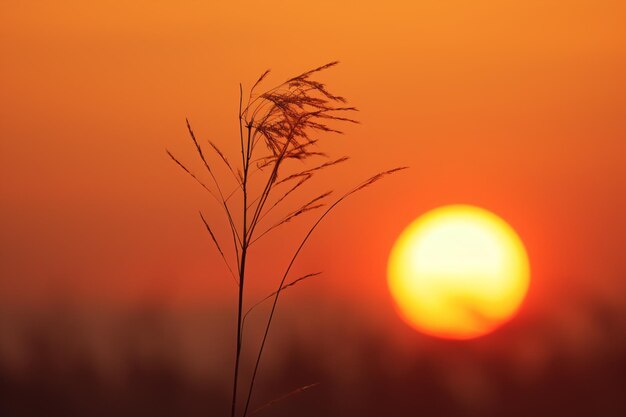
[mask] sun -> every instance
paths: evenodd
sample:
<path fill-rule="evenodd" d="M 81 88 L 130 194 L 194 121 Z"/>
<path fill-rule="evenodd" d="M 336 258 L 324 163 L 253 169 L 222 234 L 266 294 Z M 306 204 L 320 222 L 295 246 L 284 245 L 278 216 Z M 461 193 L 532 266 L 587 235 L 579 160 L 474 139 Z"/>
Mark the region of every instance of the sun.
<path fill-rule="evenodd" d="M 489 211 L 469 205 L 451 205 L 438 208 L 426 213 L 413 222 L 401 233 L 391 251 L 388 264 L 388 284 L 401 316 L 412 326 L 421 332 L 440 337 L 454 339 L 471 339 L 487 334 L 512 317 L 518 309 L 528 290 L 530 275 L 529 261 L 523 243 L 514 230 L 502 219 Z"/>

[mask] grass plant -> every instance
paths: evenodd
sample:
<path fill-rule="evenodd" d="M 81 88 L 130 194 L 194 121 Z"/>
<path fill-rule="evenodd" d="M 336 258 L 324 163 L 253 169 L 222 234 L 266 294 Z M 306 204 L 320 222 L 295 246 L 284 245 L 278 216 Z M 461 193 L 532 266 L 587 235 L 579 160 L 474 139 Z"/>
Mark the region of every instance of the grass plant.
<path fill-rule="evenodd" d="M 358 110 L 348 105 L 346 99 L 330 92 L 326 85 L 315 79 L 320 73 L 335 66 L 339 62 L 331 62 L 291 78 L 269 89 L 261 90 L 270 72 L 265 70 L 245 95 L 241 83 L 238 108 L 240 160 L 234 165 L 214 142 L 200 143 L 187 119 L 187 129 L 205 173 L 201 176 L 196 174 L 168 150 L 168 156 L 210 194 L 223 211 L 234 251 L 234 259 L 229 259 L 224 250 L 224 242 L 219 241 L 205 216 L 199 213 L 203 224 L 238 288 L 237 295 L 236 341 L 230 417 L 249 416 L 250 404 L 261 362 L 280 296 L 284 290 L 319 273 L 307 274 L 288 281 L 294 263 L 312 234 L 332 210 L 347 198 L 385 177 L 405 168 L 401 167 L 377 173 L 332 201 L 333 190 L 305 197 L 301 195 L 307 184 L 316 174 L 347 161 L 349 157 L 331 158 L 322 151 L 321 137 L 326 139 L 329 133 L 342 133 L 339 127 L 343 124 L 359 123 L 351 116 Z M 246 309 L 246 285 L 251 278 L 247 272 L 250 252 L 260 239 L 305 214 L 316 212 L 317 216 L 295 248 L 274 292 Z M 241 357 L 247 316 L 256 307 L 266 301 L 271 301 L 271 308 L 267 317 L 248 386 L 241 387 Z M 219 178 L 206 153 L 207 147 L 223 165 L 231 177 L 232 189 L 226 189 L 226 180 Z M 288 197 L 300 195 L 300 202 L 295 208 L 287 209 Z M 300 168 L 295 170 L 287 164 L 292 160 L 301 161 Z M 283 396 L 255 409 L 262 410 L 280 400 Z M 270 213 L 279 218 L 276 222 L 268 222 Z M 310 385 L 296 389 L 293 393 L 304 392 Z M 251 181 L 252 176 L 261 186 L 253 187 Z"/>

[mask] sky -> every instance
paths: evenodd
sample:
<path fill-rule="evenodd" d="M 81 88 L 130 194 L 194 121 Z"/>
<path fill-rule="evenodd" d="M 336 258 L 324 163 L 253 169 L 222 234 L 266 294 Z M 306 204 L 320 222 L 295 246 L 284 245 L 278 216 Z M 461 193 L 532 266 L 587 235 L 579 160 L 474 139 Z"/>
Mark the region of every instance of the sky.
<path fill-rule="evenodd" d="M 350 155 L 351 161 L 320 178 L 314 189 L 345 190 L 379 170 L 406 165 L 411 167 L 345 203 L 320 228 L 297 265 L 298 272 L 324 271 L 319 279 L 294 292 L 291 308 L 305 302 L 309 318 L 315 307 L 346 312 L 371 325 L 367 332 L 393 328 L 402 340 L 415 337 L 399 321 L 386 287 L 386 261 L 392 244 L 403 228 L 419 215 L 438 206 L 456 203 L 477 205 L 497 213 L 517 231 L 527 248 L 531 266 L 531 288 L 513 327 L 548 321 L 584 345 L 590 326 L 585 305 L 608 310 L 611 317 L 625 316 L 626 265 L 623 260 L 626 200 L 626 82 L 626 4 L 621 1 L 399 1 L 233 2 L 148 0 L 132 1 L 3 1 L 0 7 L 0 240 L 0 309 L 13 312 L 44 313 L 53 305 L 69 304 L 87 313 L 154 305 L 179 311 L 231 308 L 235 291 L 196 214 L 201 209 L 216 226 L 218 236 L 226 236 L 219 210 L 167 157 L 165 149 L 197 165 L 184 123 L 187 116 L 200 138 L 218 143 L 229 155 L 236 155 L 238 87 L 248 88 L 265 69 L 271 68 L 271 84 L 336 59 L 342 63 L 321 78 L 359 110 L 360 125 L 348 126 L 342 136 L 324 138 L 325 148 L 334 156 Z M 269 276 L 284 266 L 283 240 L 277 235 L 252 255 L 259 281 L 250 288 L 253 296 L 265 294 L 275 283 Z M 302 226 L 285 228 L 287 236 L 296 236 Z M 5 315 L 5 330 L 20 321 Z"/>

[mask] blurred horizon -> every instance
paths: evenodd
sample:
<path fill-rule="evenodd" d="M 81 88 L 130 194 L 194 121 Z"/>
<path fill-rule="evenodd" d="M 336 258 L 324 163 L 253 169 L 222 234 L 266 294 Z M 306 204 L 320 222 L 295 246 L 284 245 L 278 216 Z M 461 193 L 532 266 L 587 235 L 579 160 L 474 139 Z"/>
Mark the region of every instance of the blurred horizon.
<path fill-rule="evenodd" d="M 625 382 L 626 319 L 602 299 L 590 304 L 573 303 L 569 308 L 529 317 L 525 314 L 486 336 L 469 341 L 444 340 L 421 335 L 400 322 L 388 327 L 383 320 L 395 312 L 382 308 L 379 317 L 370 317 L 365 305 L 350 309 L 337 300 L 290 294 L 279 313 L 252 406 L 260 406 L 297 388 L 315 383 L 316 387 L 275 404 L 265 412 L 274 415 L 378 416 L 382 413 L 404 413 L 413 410 L 429 415 L 470 416 L 525 415 L 541 413 L 576 416 L 599 412 L 604 416 L 619 416 L 626 408 L 622 388 Z M 0 408 L 10 415 L 36 416 L 44 409 L 49 416 L 94 415 L 147 416 L 225 414 L 229 403 L 228 382 L 231 378 L 234 335 L 229 325 L 234 313 L 207 306 L 203 309 L 168 309 L 153 303 L 112 311 L 97 312 L 61 304 L 44 312 L 10 316 L 3 310 L 0 322 Z M 252 351 L 246 350 L 244 365 L 249 368 Z M 257 345 L 259 333 L 251 332 L 249 341 Z"/>

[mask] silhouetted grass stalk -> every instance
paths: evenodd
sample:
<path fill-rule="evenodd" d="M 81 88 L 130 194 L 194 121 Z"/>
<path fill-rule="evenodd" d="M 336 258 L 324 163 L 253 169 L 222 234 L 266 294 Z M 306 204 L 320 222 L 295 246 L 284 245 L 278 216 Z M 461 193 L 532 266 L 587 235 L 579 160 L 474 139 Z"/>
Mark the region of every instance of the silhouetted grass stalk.
<path fill-rule="evenodd" d="M 329 158 L 317 149 L 319 139 L 310 136 L 315 132 L 342 132 L 329 126 L 328 122 L 349 123 L 359 123 L 355 120 L 344 116 L 344 112 L 355 112 L 356 108 L 343 105 L 346 100 L 329 92 L 325 85 L 311 78 L 319 72 L 335 66 L 338 62 L 332 62 L 292 78 L 260 94 L 255 94 L 256 89 L 270 72 L 266 70 L 252 87 L 245 106 L 243 88 L 240 84 L 239 111 L 239 128 L 241 159 L 241 167 L 235 170 L 226 157 L 213 142 L 208 142 L 215 153 L 229 170 L 237 184 L 236 189 L 225 195 L 188 121 L 187 126 L 189 134 L 203 165 L 211 180 L 212 186 L 208 185 L 168 151 L 169 156 L 213 197 L 223 209 L 228 222 L 236 260 L 237 276 L 205 217 L 200 213 L 202 221 L 228 270 L 238 285 L 237 306 L 236 343 L 231 408 L 231 417 L 236 417 L 240 382 L 241 356 L 246 318 L 258 305 L 273 298 L 272 306 L 264 327 L 263 337 L 259 347 L 247 392 L 242 417 L 247 416 L 261 361 L 280 296 L 283 290 L 320 273 L 307 274 L 293 281 L 285 283 L 295 262 L 309 238 L 326 216 L 345 199 L 386 176 L 404 168 L 396 168 L 376 174 L 328 205 L 327 199 L 333 191 L 325 192 L 286 212 L 279 221 L 261 231 L 257 231 L 268 213 L 286 202 L 286 198 L 299 190 L 318 172 L 346 161 L 347 157 L 327 161 L 310 168 L 282 175 L 283 162 L 291 159 L 305 162 L 314 157 Z M 249 251 L 252 245 L 268 233 L 304 214 L 325 207 L 326 209 L 309 228 L 293 254 L 282 276 L 276 291 L 254 304 L 243 314 L 245 302 L 246 266 Z M 262 173 L 269 171 L 260 194 L 253 198 L 249 182 L 251 175 Z M 241 224 L 237 227 L 229 201 L 240 190 L 242 199 Z M 294 183 L 271 203 L 273 192 L 289 182 Z M 314 385 L 309 385 L 295 390 L 283 398 L 304 391 Z M 259 408 L 255 412 L 272 405 L 275 400 Z M 254 171 L 250 172 L 251 164 L 255 165 Z M 266 145 L 258 149 L 261 141 Z"/>

